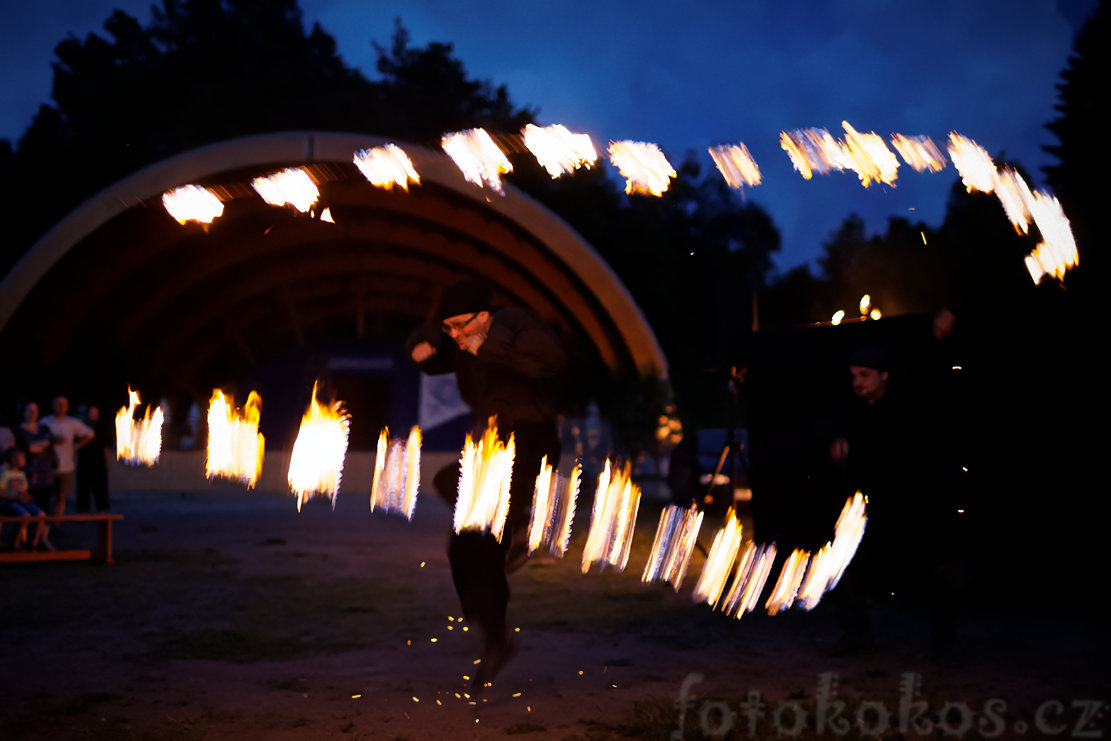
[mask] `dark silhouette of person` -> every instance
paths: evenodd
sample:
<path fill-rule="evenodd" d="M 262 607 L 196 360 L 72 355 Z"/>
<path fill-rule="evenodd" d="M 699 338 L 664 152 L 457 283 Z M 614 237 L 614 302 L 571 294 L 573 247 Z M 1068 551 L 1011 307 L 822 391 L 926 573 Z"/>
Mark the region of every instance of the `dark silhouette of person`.
<path fill-rule="evenodd" d="M 90 511 L 90 502 L 94 502 L 98 512 L 107 512 L 110 508 L 110 502 L 108 482 L 108 472 L 109 458 L 114 452 L 114 431 L 101 416 L 98 406 L 90 406 L 86 411 L 85 422 L 95 433 L 93 438 L 85 445 L 78 450 L 77 475 L 76 508 L 79 513 L 86 513 Z"/>
<path fill-rule="evenodd" d="M 493 307 L 490 287 L 474 281 L 460 281 L 445 288 L 438 307 L 438 322 L 427 323 L 414 330 L 407 343 L 407 353 L 422 371 L 431 374 L 455 372 L 461 396 L 471 409 L 476 439 L 494 417 L 502 441 L 513 435 L 516 451 L 511 481 L 510 506 L 501 542 L 491 534 L 469 530 L 450 534 L 448 552 L 453 580 L 465 618 L 481 631 L 485 651 L 471 686 L 481 692 L 516 651 L 507 632 L 506 616 L 509 598 L 508 573 L 522 565 L 527 555 L 527 529 L 535 482 L 544 455 L 553 466 L 559 462 L 560 446 L 552 382 L 565 365 L 564 348 L 557 334 L 528 308 Z M 460 471 L 457 463 L 442 470 L 434 481 L 439 494 L 454 504 Z"/>

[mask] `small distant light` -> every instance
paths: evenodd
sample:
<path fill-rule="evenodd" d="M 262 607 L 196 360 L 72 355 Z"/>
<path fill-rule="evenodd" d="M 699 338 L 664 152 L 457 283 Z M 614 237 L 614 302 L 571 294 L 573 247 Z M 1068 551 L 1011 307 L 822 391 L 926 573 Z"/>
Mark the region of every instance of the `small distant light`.
<path fill-rule="evenodd" d="M 466 626 L 465 626 L 461 629 L 465 632 L 466 632 L 470 629 Z"/>
<path fill-rule="evenodd" d="M 957 511 L 958 513 L 963 514 L 965 513 L 965 509 L 961 508 L 960 507 Z"/>
<path fill-rule="evenodd" d="M 515 627 L 514 630 L 514 632 L 520 632 L 520 628 L 519 627 Z"/>
<path fill-rule="evenodd" d="M 952 370 L 956 371 L 961 370 L 964 368 L 960 365 L 953 365 Z"/>
<path fill-rule="evenodd" d="M 430 643 L 434 643 L 438 642 L 438 638 L 434 637 L 430 638 Z"/>
<path fill-rule="evenodd" d="M 967 473 L 968 472 L 968 468 L 963 466 L 962 467 L 962 471 Z"/>
<path fill-rule="evenodd" d="M 584 671 L 580 669 L 578 672 L 578 673 L 581 677 L 584 673 Z"/>

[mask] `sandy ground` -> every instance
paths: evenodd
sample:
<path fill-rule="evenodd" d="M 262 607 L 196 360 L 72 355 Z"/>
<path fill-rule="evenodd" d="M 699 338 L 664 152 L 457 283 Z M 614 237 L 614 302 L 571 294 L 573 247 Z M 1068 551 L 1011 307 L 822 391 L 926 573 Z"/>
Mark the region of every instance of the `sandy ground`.
<path fill-rule="evenodd" d="M 116 533 L 116 564 L 62 563 L 10 565 L 0 568 L 4 597 L 0 739 L 483 739 L 516 736 L 532 739 L 685 738 L 935 738 L 1101 738 L 1109 731 L 1107 665 L 1111 652 L 1105 622 L 1085 617 L 974 607 L 962 614 L 957 651 L 938 660 L 931 652 L 925 611 L 907 606 L 875 605 L 878 646 L 865 655 L 839 659 L 830 653 L 838 629 L 831 607 L 733 620 L 691 601 L 690 592 L 703 560 L 696 553 L 683 589 L 640 583 L 660 504 L 645 502 L 627 571 L 582 574 L 579 563 L 590 511 L 581 508 L 568 558 L 535 560 L 513 577 L 510 616 L 520 651 L 481 699 L 464 695 L 479 649 L 477 637 L 461 624 L 444 552 L 451 512 L 433 496 L 420 499 L 413 521 L 369 509 L 366 498 L 340 496 L 334 511 L 326 500 L 310 501 L 299 514 L 291 496 L 210 489 L 181 493 L 131 493 L 116 497 L 113 509 L 125 516 Z M 56 537 L 65 546 L 93 542 L 93 529 L 75 526 Z M 702 539 L 707 545 L 717 524 L 707 522 Z"/>

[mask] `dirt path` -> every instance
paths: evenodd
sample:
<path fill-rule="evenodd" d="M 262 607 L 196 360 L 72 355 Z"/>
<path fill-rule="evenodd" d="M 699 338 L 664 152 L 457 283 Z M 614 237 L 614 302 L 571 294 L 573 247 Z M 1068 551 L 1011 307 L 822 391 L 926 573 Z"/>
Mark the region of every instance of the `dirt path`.
<path fill-rule="evenodd" d="M 627 571 L 581 574 L 578 563 L 590 511 L 581 510 L 568 558 L 533 562 L 512 579 L 511 623 L 518 627 L 518 654 L 481 701 L 463 696 L 479 646 L 460 621 L 444 553 L 450 512 L 436 499 L 420 500 L 414 521 L 369 510 L 366 500 L 341 497 L 336 508 L 314 500 L 299 513 L 289 496 L 208 491 L 185 494 L 134 494 L 118 499 L 117 564 L 30 564 L 0 569 L 4 593 L 2 666 L 6 693 L 0 716 L 0 739 L 482 739 L 518 735 L 531 739 L 669 738 L 683 726 L 683 737 L 779 738 L 796 728 L 803 738 L 855 738 L 865 729 L 925 738 L 943 730 L 962 738 L 1087 738 L 1108 733 L 1106 627 L 1097 621 L 975 609 L 963 615 L 958 652 L 940 663 L 932 659 L 923 612 L 895 606 L 878 606 L 879 646 L 867 656 L 832 658 L 836 623 L 828 606 L 773 617 L 750 615 L 737 622 L 690 601 L 690 589 L 702 563 L 696 554 L 682 591 L 639 583 L 660 505 L 645 505 Z M 58 537 L 73 545 L 93 536 L 75 529 Z"/>

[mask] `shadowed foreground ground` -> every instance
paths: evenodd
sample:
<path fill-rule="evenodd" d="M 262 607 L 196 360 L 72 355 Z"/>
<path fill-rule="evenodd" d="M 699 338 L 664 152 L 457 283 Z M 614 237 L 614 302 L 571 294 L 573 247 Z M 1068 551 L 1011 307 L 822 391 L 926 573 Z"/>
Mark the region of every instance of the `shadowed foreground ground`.
<path fill-rule="evenodd" d="M 894 738 L 1101 738 L 1109 732 L 1106 623 L 1086 618 L 971 609 L 963 615 L 957 653 L 939 662 L 931 657 L 924 612 L 888 604 L 876 610 L 879 646 L 865 657 L 833 658 L 829 650 L 838 632 L 830 604 L 772 617 L 754 614 L 737 621 L 690 602 L 690 590 L 703 562 L 696 552 L 682 590 L 639 583 L 661 505 L 644 502 L 627 572 L 582 575 L 579 566 L 590 510 L 581 507 L 568 558 L 531 563 L 512 579 L 511 623 L 519 627 L 517 656 L 477 705 L 463 695 L 479 649 L 474 635 L 463 631 L 444 553 L 450 511 L 432 496 L 419 500 L 414 521 L 369 510 L 366 498 L 341 497 L 334 512 L 325 499 L 311 502 L 299 514 L 291 496 L 211 490 L 185 494 L 133 494 L 117 497 L 114 510 L 125 515 L 117 534 L 117 564 L 26 564 L 1 567 L 4 701 L 0 710 L 0 739 L 475 739 L 517 736 L 528 739 L 691 738 L 857 738 L 867 735 Z M 56 538 L 68 546 L 93 541 L 93 529 L 74 528 Z M 706 520 L 701 541 L 708 545 L 719 523 Z M 677 704 L 684 686 L 690 699 L 681 713 Z"/>

